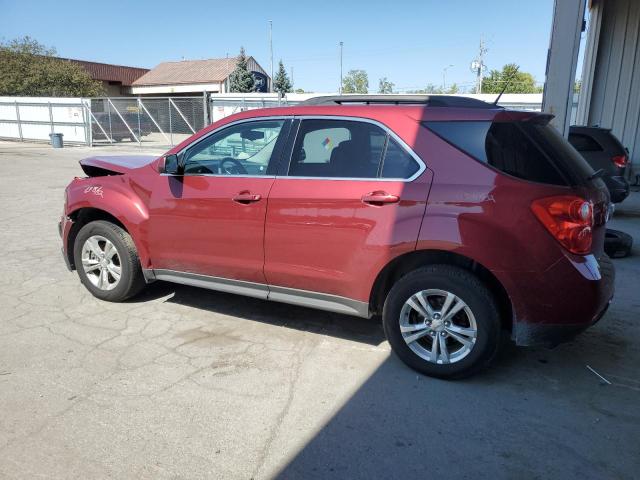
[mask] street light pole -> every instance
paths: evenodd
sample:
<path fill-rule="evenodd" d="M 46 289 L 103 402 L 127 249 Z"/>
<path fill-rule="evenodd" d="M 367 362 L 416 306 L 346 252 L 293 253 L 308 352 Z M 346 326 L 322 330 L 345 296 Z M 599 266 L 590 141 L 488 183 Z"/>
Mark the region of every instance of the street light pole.
<path fill-rule="evenodd" d="M 454 66 L 455 65 L 450 64 L 443 69 L 443 74 L 442 72 L 443 78 L 442 87 L 443 93 L 446 89 L 446 73 L 447 69 Z"/>
<path fill-rule="evenodd" d="M 269 89 L 272 93 L 273 89 L 273 53 L 272 32 L 272 20 L 269 20 L 269 34 L 270 56 L 270 67 L 271 83 L 270 87 L 272 87 Z"/>
<path fill-rule="evenodd" d="M 342 94 L 343 84 L 343 41 L 339 41 L 340 51 L 340 79 L 339 92 L 340 96 Z"/>

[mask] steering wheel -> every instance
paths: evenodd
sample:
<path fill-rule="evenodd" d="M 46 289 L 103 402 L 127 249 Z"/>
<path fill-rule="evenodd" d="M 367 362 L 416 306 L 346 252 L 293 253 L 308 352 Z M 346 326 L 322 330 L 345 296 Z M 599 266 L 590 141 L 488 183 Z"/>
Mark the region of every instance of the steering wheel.
<path fill-rule="evenodd" d="M 248 173 L 243 165 L 239 161 L 235 159 L 230 157 L 226 157 L 220 161 L 220 165 L 219 167 L 222 174 L 233 175 L 245 175 Z"/>

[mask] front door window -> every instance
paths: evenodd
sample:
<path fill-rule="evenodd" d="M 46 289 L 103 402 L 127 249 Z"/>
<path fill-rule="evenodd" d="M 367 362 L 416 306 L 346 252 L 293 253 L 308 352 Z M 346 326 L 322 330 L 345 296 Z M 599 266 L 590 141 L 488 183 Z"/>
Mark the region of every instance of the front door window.
<path fill-rule="evenodd" d="M 185 152 L 185 175 L 243 175 L 258 176 L 267 175 L 272 172 L 269 167 L 273 152 L 285 120 L 271 120 L 240 123 L 213 134 L 190 148 Z"/>

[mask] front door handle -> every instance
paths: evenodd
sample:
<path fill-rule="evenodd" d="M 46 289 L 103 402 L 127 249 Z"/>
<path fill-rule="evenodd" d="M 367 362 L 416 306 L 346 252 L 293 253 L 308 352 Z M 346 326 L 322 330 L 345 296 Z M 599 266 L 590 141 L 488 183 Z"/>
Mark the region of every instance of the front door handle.
<path fill-rule="evenodd" d="M 257 194 L 253 194 L 247 191 L 243 191 L 235 195 L 232 199 L 235 202 L 243 204 L 247 204 L 261 200 L 261 195 Z"/>
<path fill-rule="evenodd" d="M 366 194 L 362 198 L 362 202 L 369 204 L 376 205 L 381 205 L 385 204 L 396 203 L 400 200 L 399 196 L 390 194 L 386 192 L 382 191 L 377 191 Z"/>

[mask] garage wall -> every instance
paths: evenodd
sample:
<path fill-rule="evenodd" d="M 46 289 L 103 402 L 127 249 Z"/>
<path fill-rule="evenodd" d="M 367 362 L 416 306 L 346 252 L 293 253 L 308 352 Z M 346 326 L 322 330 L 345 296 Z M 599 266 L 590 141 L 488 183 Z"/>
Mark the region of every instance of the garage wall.
<path fill-rule="evenodd" d="M 640 173 L 640 9 L 640 0 L 593 0 L 591 11 L 591 22 L 587 40 L 587 46 L 583 75 L 583 89 L 580 100 L 578 123 L 611 128 L 613 132 L 631 152 L 631 158 L 635 171 Z"/>

